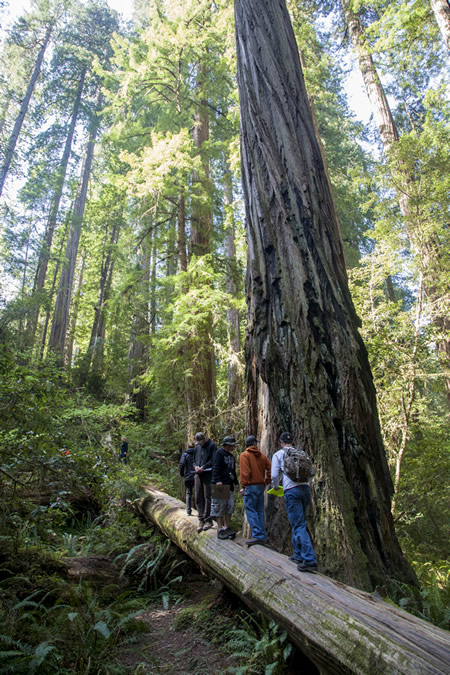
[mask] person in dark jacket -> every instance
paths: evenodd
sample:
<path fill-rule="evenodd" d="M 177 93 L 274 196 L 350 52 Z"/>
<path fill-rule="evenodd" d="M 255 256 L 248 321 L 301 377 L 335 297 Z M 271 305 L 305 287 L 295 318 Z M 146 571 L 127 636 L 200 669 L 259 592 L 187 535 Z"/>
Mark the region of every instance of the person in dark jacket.
<path fill-rule="evenodd" d="M 213 462 L 212 477 L 211 483 L 212 487 L 211 514 L 217 521 L 218 527 L 217 537 L 220 539 L 233 539 L 236 535 L 236 533 L 230 526 L 231 517 L 234 511 L 234 488 L 238 483 L 233 452 L 235 448 L 238 444 L 233 436 L 226 436 L 223 440 L 222 446 L 216 451 Z"/>
<path fill-rule="evenodd" d="M 217 450 L 215 443 L 208 438 L 203 432 L 198 432 L 195 437 L 196 445 L 194 452 L 195 488 L 195 496 L 199 521 L 198 532 L 212 528 L 213 523 L 210 515 L 211 503 L 211 484 L 212 468 L 214 455 Z"/>
<path fill-rule="evenodd" d="M 186 449 L 181 456 L 179 466 L 180 475 L 184 477 L 184 481 L 186 490 L 186 512 L 189 517 L 192 512 L 192 497 L 193 493 L 195 472 L 194 467 L 194 453 L 195 447 L 192 443 Z"/>

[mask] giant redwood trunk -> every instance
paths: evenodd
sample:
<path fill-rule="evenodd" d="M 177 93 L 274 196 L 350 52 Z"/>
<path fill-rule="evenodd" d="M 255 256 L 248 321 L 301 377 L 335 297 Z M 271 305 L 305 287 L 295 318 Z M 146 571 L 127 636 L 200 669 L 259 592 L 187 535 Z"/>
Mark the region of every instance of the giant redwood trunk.
<path fill-rule="evenodd" d="M 238 79 L 241 113 L 243 187 L 246 206 L 248 241 L 248 330 L 246 344 L 248 416 L 248 432 L 258 434 L 263 451 L 270 456 L 279 448 L 279 433 L 288 429 L 312 457 L 316 467 L 314 494 L 314 543 L 321 571 L 349 584 L 368 590 L 393 578 L 415 583 L 415 576 L 403 556 L 394 532 L 390 507 L 392 484 L 380 433 L 374 388 L 367 353 L 358 332 L 358 322 L 348 288 L 340 231 L 308 103 L 297 47 L 284 0 L 235 0 Z M 280 499 L 269 502 L 267 515 L 269 538 L 274 546 L 288 551 L 290 535 Z"/>

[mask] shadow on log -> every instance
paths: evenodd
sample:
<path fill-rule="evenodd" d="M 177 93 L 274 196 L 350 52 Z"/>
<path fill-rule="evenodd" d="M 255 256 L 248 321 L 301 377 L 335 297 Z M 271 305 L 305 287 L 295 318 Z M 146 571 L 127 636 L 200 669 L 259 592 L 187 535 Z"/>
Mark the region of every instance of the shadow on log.
<path fill-rule="evenodd" d="M 359 673 L 365 675 L 383 675 L 403 673 L 407 675 L 426 674 L 449 674 L 450 638 L 446 632 L 387 603 L 380 598 L 345 585 L 322 575 L 300 573 L 287 557 L 266 547 L 256 546 L 248 549 L 241 538 L 230 540 L 218 540 L 215 529 L 197 534 L 196 521 L 186 516 L 184 503 L 148 486 L 148 496 L 139 503 L 138 508 L 142 515 L 153 522 L 179 547 L 208 572 L 220 580 L 250 607 L 273 619 L 288 632 L 292 642 L 317 665 L 321 673 Z"/>

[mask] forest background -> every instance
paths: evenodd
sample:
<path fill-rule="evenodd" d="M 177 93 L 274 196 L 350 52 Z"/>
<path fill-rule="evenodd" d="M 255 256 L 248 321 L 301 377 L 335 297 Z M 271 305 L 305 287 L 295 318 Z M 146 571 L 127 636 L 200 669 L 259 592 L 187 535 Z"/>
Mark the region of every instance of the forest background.
<path fill-rule="evenodd" d="M 246 235 L 240 171 L 239 122 L 232 2 L 136 0 L 132 20 L 125 21 L 102 1 L 37 0 L 3 33 L 0 71 L 1 203 L 1 479 L 8 497 L 2 504 L 2 536 L 14 553 L 38 544 L 57 550 L 79 497 L 111 510 L 111 499 L 132 500 L 149 469 L 171 493 L 178 494 L 177 459 L 185 444 L 199 428 L 218 441 L 232 431 L 243 444 L 246 431 L 244 377 Z M 449 397 L 448 148 L 448 3 L 425 0 L 314 2 L 288 2 L 310 101 L 332 186 L 343 238 L 350 285 L 375 381 L 381 429 L 394 485 L 392 509 L 401 546 L 438 610 L 434 619 L 443 626 L 447 620 L 439 594 L 448 579 L 448 413 Z M 362 74 L 373 116 L 363 124 L 350 109 L 344 87 L 350 61 Z M 130 444 L 130 468 L 119 470 L 116 456 L 123 434 Z M 117 521 L 103 537 L 111 544 L 123 526 Z M 64 444 L 71 450 L 70 471 L 57 451 Z M 8 4 L 1 2 L 0 17 L 4 26 Z"/>

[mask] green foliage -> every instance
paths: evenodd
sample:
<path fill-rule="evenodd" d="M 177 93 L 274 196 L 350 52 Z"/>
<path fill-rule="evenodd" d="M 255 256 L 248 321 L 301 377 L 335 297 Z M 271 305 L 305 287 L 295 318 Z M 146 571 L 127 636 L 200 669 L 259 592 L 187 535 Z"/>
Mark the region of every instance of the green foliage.
<path fill-rule="evenodd" d="M 0 610 L 4 635 L 0 636 L 0 642 L 8 648 L 0 652 L 2 663 L 2 672 L 36 672 L 57 673 L 84 672 L 86 668 L 95 668 L 98 673 L 114 672 L 117 657 L 134 634 L 147 629 L 146 623 L 134 620 L 144 611 L 142 599 L 131 598 L 124 594 L 118 596 L 105 607 L 101 605 L 98 598 L 86 583 L 70 588 L 70 594 L 63 589 L 64 597 L 59 598 L 56 586 L 51 594 L 44 594 L 39 590 L 18 601 L 9 596 L 9 607 Z"/>
<path fill-rule="evenodd" d="M 288 640 L 287 634 L 278 627 L 275 622 L 266 620 L 262 615 L 250 613 L 241 608 L 239 613 L 226 611 L 208 596 L 202 600 L 201 604 L 188 607 L 178 612 L 174 624 L 175 630 L 200 631 L 211 641 L 227 653 L 234 663 L 239 663 L 239 667 L 230 667 L 229 672 L 235 673 L 274 674 L 286 672 L 286 668 L 294 651 L 292 645 Z"/>
<path fill-rule="evenodd" d="M 239 616 L 244 628 L 231 631 L 228 646 L 232 655 L 244 661 L 244 665 L 231 671 L 238 674 L 251 673 L 269 675 L 275 675 L 285 672 L 286 665 L 292 652 L 292 646 L 288 641 L 287 633 L 281 630 L 273 620 L 268 621 L 261 615 L 256 616 L 249 614 Z"/>
<path fill-rule="evenodd" d="M 399 585 L 398 594 L 400 598 L 398 604 L 404 609 L 435 625 L 444 629 L 450 629 L 450 571 L 447 563 L 443 565 L 435 566 L 431 563 L 427 563 L 415 566 L 415 570 L 420 584 L 420 602 L 418 602 L 416 591 L 402 584 Z"/>

